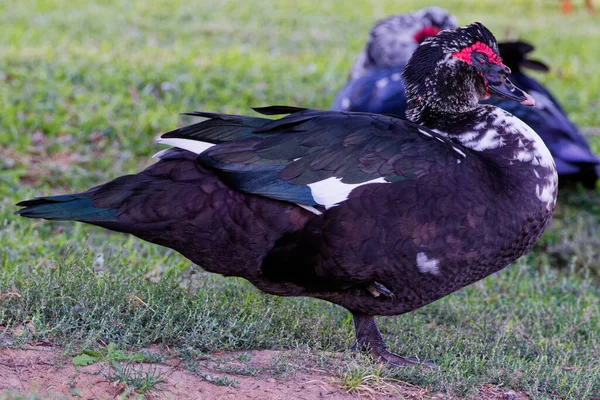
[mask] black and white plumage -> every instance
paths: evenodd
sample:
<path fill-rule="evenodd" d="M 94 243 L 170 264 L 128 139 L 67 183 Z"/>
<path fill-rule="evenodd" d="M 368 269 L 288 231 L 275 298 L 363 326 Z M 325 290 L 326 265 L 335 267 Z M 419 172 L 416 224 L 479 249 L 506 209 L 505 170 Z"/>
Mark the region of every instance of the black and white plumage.
<path fill-rule="evenodd" d="M 409 13 L 394 15 L 376 23 L 371 29 L 367 43 L 356 59 L 351 69 L 348 80 L 336 96 L 330 108 L 339 111 L 349 111 L 372 112 L 384 114 L 395 114 L 400 110 L 404 111 L 406 107 L 406 99 L 403 82 L 401 75 L 407 62 L 420 43 L 428 37 L 435 35 L 441 30 L 456 28 L 456 18 L 443 9 L 436 7 L 429 7 Z"/>
<path fill-rule="evenodd" d="M 352 67 L 348 81 L 336 96 L 331 108 L 335 110 L 344 110 L 397 115 L 404 118 L 407 106 L 404 84 L 400 78 L 406 62 L 416 47 L 416 39 L 424 40 L 427 35 L 435 35 L 439 30 L 456 28 L 456 18 L 443 9 L 432 7 L 409 14 L 394 15 L 374 25 L 367 44 Z M 598 177 L 598 168 L 600 158 L 592 152 L 589 145 L 573 123 L 568 118 L 562 107 L 548 89 L 534 79 L 524 73 L 522 69 L 527 68 L 539 71 L 549 71 L 548 67 L 541 62 L 528 59 L 527 55 L 535 48 L 527 42 L 500 42 L 499 48 L 504 64 L 512 70 L 511 79 L 517 86 L 531 95 L 537 103 L 535 108 L 520 104 L 509 99 L 493 96 L 485 102 L 504 109 L 521 119 L 538 133 L 549 149 L 555 160 L 558 173 L 561 177 L 561 183 L 582 182 L 586 187 L 594 188 Z M 422 34 L 413 35 L 416 30 Z M 373 47 L 377 51 L 370 51 Z"/>
<path fill-rule="evenodd" d="M 556 201 L 557 177 L 552 157 L 537 134 L 515 117 L 495 107 L 478 103 L 491 92 L 529 104 L 531 99 L 507 80 L 508 69 L 501 64 L 494 36 L 482 25 L 477 23 L 426 39 L 409 61 L 404 74 L 409 98 L 408 121 L 391 116 L 280 107 L 258 109 L 264 114 L 289 114 L 279 119 L 194 112 L 207 120 L 162 135 L 161 142 L 177 147 L 158 153 L 159 161 L 139 174 L 124 176 L 79 194 L 37 198 L 19 203 L 17 214 L 32 218 L 76 220 L 135 235 L 143 239 L 175 249 L 210 272 L 243 277 L 266 293 L 285 296 L 308 296 L 324 299 L 348 309 L 354 316 L 358 348 L 369 348 L 373 354 L 395 365 L 413 362 L 388 352 L 372 316 L 400 314 L 414 310 L 504 268 L 530 248 L 549 223 Z"/>
<path fill-rule="evenodd" d="M 569 119 L 560 104 L 547 88 L 537 81 L 523 72 L 523 68 L 546 72 L 550 69 L 544 64 L 538 61 L 528 59 L 527 55 L 535 49 L 528 43 L 519 41 L 500 43 L 499 48 L 505 64 L 512 70 L 511 79 L 518 87 L 524 90 L 536 100 L 536 108 L 530 108 L 494 95 L 486 103 L 495 105 L 506 110 L 519 118 L 538 133 L 549 149 L 554 158 L 561 183 L 578 182 L 589 188 L 594 188 L 598 179 L 598 167 L 600 163 L 600 158 L 592 152 L 589 145 L 576 127 Z"/>

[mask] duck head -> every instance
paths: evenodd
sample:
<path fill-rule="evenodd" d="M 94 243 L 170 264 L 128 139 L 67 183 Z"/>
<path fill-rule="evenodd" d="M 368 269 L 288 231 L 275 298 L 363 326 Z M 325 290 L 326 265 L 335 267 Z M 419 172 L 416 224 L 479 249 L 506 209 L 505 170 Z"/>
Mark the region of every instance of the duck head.
<path fill-rule="evenodd" d="M 446 10 L 439 7 L 432 6 L 415 11 L 410 14 L 416 22 L 418 20 L 422 28 L 412 35 L 414 42 L 419 44 L 429 37 L 433 36 L 443 30 L 456 28 L 457 24 L 456 17 L 448 13 Z"/>
<path fill-rule="evenodd" d="M 354 64 L 351 71 L 350 78 L 355 79 L 363 75 L 370 69 L 376 67 L 403 67 L 421 42 L 443 30 L 457 28 L 456 18 L 440 7 L 428 7 L 410 13 L 394 15 L 378 22 L 372 28 L 366 45 Z"/>
<path fill-rule="evenodd" d="M 436 35 L 425 40 L 414 53 L 408 62 L 403 74 L 408 101 L 407 118 L 418 123 L 424 113 L 454 115 L 470 111 L 478 107 L 479 101 L 487 99 L 492 94 L 511 99 L 526 105 L 535 105 L 532 97 L 512 84 L 508 78 L 511 70 L 503 64 L 499 53 L 497 41 L 491 32 L 482 23 L 474 23 L 465 27 L 443 31 Z"/>

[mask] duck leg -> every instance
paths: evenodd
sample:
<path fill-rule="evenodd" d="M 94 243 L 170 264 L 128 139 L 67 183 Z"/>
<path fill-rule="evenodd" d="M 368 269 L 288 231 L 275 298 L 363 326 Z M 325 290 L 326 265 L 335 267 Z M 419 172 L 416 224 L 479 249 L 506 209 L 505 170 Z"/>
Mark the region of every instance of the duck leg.
<path fill-rule="evenodd" d="M 419 364 L 429 368 L 436 366 L 430 362 L 423 362 L 412 358 L 402 357 L 394 354 L 388 351 L 381 335 L 377 327 L 373 316 L 357 313 L 353 313 L 356 336 L 356 341 L 350 350 L 369 351 L 375 359 L 379 359 L 384 361 L 395 367 L 400 367 L 410 365 L 415 365 Z"/>

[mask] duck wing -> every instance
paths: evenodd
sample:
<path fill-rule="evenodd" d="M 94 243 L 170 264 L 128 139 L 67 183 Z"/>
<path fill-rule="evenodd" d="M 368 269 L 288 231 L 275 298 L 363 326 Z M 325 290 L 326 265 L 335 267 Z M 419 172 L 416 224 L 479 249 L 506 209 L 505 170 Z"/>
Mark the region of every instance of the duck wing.
<path fill-rule="evenodd" d="M 465 156 L 466 149 L 461 149 L 436 133 L 416 124 L 391 116 L 363 113 L 353 113 L 274 107 L 257 110 L 269 114 L 285 112 L 289 114 L 281 119 L 265 122 L 264 118 L 244 117 L 228 121 L 229 125 L 222 135 L 215 136 L 214 123 L 228 117 L 211 114 L 208 120 L 197 124 L 193 132 L 180 130 L 164 134 L 161 140 L 179 140 L 175 145 L 191 148 L 208 140 L 212 142 L 198 155 L 197 162 L 203 166 L 216 170 L 220 179 L 232 188 L 238 191 L 313 207 L 328 209 L 346 200 L 351 192 L 361 186 L 374 183 L 389 183 L 409 179 L 416 179 L 428 173 L 432 168 L 441 167 L 446 164 L 455 165 Z M 223 137 L 239 137 L 238 141 L 223 141 Z"/>

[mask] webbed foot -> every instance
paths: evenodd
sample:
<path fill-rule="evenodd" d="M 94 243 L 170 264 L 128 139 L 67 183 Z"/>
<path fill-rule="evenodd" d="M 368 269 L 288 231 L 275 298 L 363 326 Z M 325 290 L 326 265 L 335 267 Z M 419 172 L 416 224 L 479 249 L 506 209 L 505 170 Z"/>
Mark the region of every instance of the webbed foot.
<path fill-rule="evenodd" d="M 356 341 L 350 350 L 369 351 L 375 359 L 385 362 L 394 367 L 401 367 L 419 365 L 428 368 L 438 368 L 432 361 L 423 361 L 412 358 L 399 356 L 388 351 L 381 335 L 372 316 L 361 314 L 353 313 L 356 335 Z"/>
<path fill-rule="evenodd" d="M 384 350 L 377 353 L 372 352 L 374 356 L 378 356 L 381 360 L 386 362 L 392 366 L 396 367 L 400 367 L 420 365 L 420 366 L 433 369 L 438 368 L 438 366 L 430 360 L 419 360 L 415 358 L 399 356 L 384 349 Z"/>

